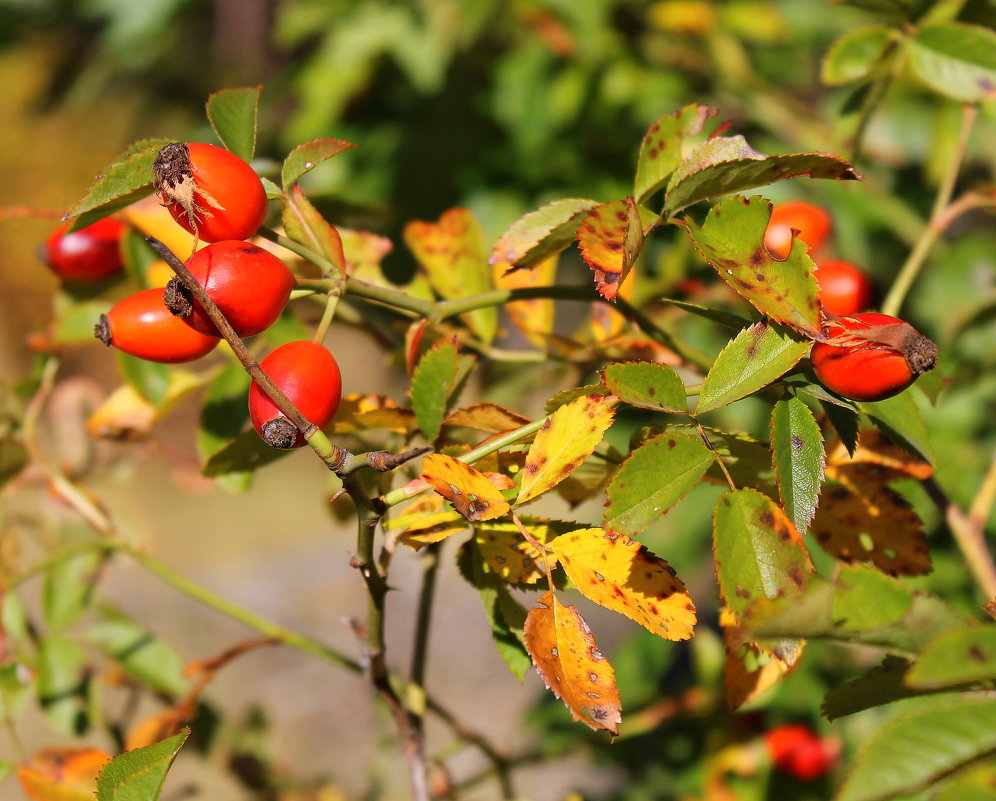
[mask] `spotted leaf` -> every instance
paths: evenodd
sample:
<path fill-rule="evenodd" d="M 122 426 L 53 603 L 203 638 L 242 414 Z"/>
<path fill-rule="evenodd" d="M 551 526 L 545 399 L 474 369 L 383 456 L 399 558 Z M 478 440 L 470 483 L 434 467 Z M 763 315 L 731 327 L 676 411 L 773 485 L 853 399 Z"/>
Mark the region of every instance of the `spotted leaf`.
<path fill-rule="evenodd" d="M 587 211 L 595 207 L 598 203 L 594 200 L 569 198 L 556 201 L 525 215 L 515 222 L 499 239 L 494 246 L 490 260 L 492 264 L 506 263 L 508 269 L 531 268 L 566 249 L 575 239 L 576 232 Z"/>
<path fill-rule="evenodd" d="M 626 536 L 614 534 L 598 528 L 590 528 L 564 534 L 553 541 L 550 546 L 578 590 L 595 603 L 624 615 L 659 636 L 669 640 L 683 640 L 691 637 L 696 618 L 695 608 L 684 585 L 667 562 L 651 553 L 646 547 Z"/>
<path fill-rule="evenodd" d="M 543 346 L 549 336 L 553 331 L 555 308 L 554 301 L 549 298 L 536 298 L 506 303 L 505 308 L 513 325 L 533 344 Z M 554 254 L 533 264 L 531 269 L 513 269 L 508 262 L 500 261 L 493 264 L 493 273 L 495 285 L 501 289 L 516 289 L 554 285 L 558 259 L 558 255 Z"/>
<path fill-rule="evenodd" d="M 572 473 L 596 447 L 613 421 L 615 399 L 612 395 L 592 394 L 578 397 L 554 411 L 538 432 L 528 452 L 516 504 L 523 504 L 555 486 Z"/>
<path fill-rule="evenodd" d="M 641 219 L 640 211 L 632 197 L 624 199 L 600 205 L 589 211 L 578 229 L 577 234 L 582 256 L 594 273 L 596 287 L 602 296 L 610 300 L 616 300 L 620 284 L 628 274 L 644 245 L 644 224 Z"/>
<path fill-rule="evenodd" d="M 688 410 L 684 384 L 676 372 L 669 366 L 652 362 L 621 362 L 611 364 L 601 371 L 603 381 L 612 393 L 625 403 L 642 408 L 678 414 L 686 414 Z"/>
<path fill-rule="evenodd" d="M 444 540 L 450 536 L 467 530 L 468 525 L 464 517 L 446 506 L 444 498 L 436 493 L 417 498 L 397 514 L 389 518 L 384 524 L 385 531 L 397 537 L 398 541 L 413 549 L 417 550 L 427 545 Z"/>
<path fill-rule="evenodd" d="M 634 198 L 641 203 L 662 187 L 682 161 L 682 145 L 687 136 L 701 131 L 707 119 L 716 115 L 717 110 L 696 104 L 692 104 L 673 114 L 662 116 L 650 126 L 642 140 L 634 183 Z"/>
<path fill-rule="evenodd" d="M 421 477 L 432 486 L 435 491 L 451 503 L 458 512 L 469 520 L 491 520 L 507 513 L 510 507 L 494 484 L 486 476 L 465 463 L 444 454 L 430 454 L 423 460 Z"/>
<path fill-rule="evenodd" d="M 528 418 L 492 402 L 482 402 L 454 410 L 444 421 L 444 425 L 461 426 L 492 433 L 499 433 L 523 426 L 531 422 Z"/>
<path fill-rule="evenodd" d="M 551 553 L 542 553 L 524 538 L 516 525 L 512 521 L 496 520 L 475 527 L 475 539 L 484 559 L 494 573 L 510 584 L 534 584 L 557 565 L 557 557 Z M 576 524 L 524 516 L 520 521 L 538 543 L 547 543 L 565 532 L 575 528 Z"/>
<path fill-rule="evenodd" d="M 537 670 L 548 688 L 566 704 L 574 720 L 582 722 L 594 731 L 604 730 L 616 735 L 621 718 L 621 705 L 613 667 L 599 651 L 587 624 L 575 607 L 562 605 L 552 591 L 548 591 L 537 601 L 537 605 L 528 612 L 524 628 L 526 647 Z"/>
<path fill-rule="evenodd" d="M 683 221 L 695 247 L 731 288 L 772 319 L 790 325 L 812 339 L 825 339 L 818 287 L 814 274 L 815 266 L 801 241 L 794 241 L 789 255 L 785 260 L 777 260 L 764 248 L 763 239 L 772 208 L 770 202 L 759 196 L 748 198 L 734 196 L 714 205 L 701 227 L 688 217 Z"/>
<path fill-rule="evenodd" d="M 805 531 L 814 515 L 824 475 L 825 452 L 819 426 L 808 406 L 797 397 L 778 401 L 773 408 L 770 425 L 773 463 L 783 506 L 799 531 Z"/>
<path fill-rule="evenodd" d="M 733 710 L 753 700 L 772 687 L 797 664 L 805 645 L 803 640 L 780 640 L 773 643 L 738 642 L 738 629 L 736 619 L 728 609 L 723 609 L 720 614 L 720 622 L 723 632 L 726 651 L 724 678 L 724 686 L 727 705 Z"/>

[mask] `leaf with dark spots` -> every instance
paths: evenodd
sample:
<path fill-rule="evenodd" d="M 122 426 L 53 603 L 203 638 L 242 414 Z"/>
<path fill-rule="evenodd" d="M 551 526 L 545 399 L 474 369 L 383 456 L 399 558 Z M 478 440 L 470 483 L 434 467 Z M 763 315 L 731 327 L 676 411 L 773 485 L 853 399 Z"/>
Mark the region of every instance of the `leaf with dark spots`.
<path fill-rule="evenodd" d="M 657 216 L 644 209 L 638 208 L 633 198 L 628 198 L 600 205 L 590 210 L 577 230 L 577 236 L 582 256 L 593 272 L 597 289 L 602 296 L 613 301 L 617 298 L 620 284 L 629 272 L 643 248 L 645 231 L 656 221 Z"/>
<path fill-rule="evenodd" d="M 492 264 L 505 262 L 514 270 L 530 268 L 566 249 L 575 239 L 577 229 L 590 209 L 598 205 L 594 200 L 571 198 L 556 201 L 521 217 L 495 242 L 490 259 Z"/>
<path fill-rule="evenodd" d="M 688 218 L 683 221 L 694 245 L 703 257 L 734 290 L 771 319 L 790 325 L 808 337 L 819 340 L 827 339 L 823 329 L 824 320 L 819 301 L 819 288 L 814 274 L 815 263 L 808 257 L 804 243 L 794 241 L 788 258 L 777 261 L 762 245 L 771 212 L 771 203 L 758 195 L 748 199 L 736 195 L 720 202 L 710 211 L 701 227 Z"/>
<path fill-rule="evenodd" d="M 611 392 L 622 401 L 633 406 L 659 411 L 681 414 L 687 414 L 686 390 L 680 376 L 669 366 L 653 362 L 618 362 L 609 365 L 601 371 L 602 379 Z"/>
<path fill-rule="evenodd" d="M 687 137 L 699 133 L 703 128 L 707 120 L 717 114 L 717 110 L 698 104 L 691 104 L 672 114 L 662 116 L 648 128 L 641 144 L 634 183 L 634 196 L 638 204 L 646 201 L 652 194 L 660 189 L 682 161 L 683 145 Z"/>
<path fill-rule="evenodd" d="M 815 513 L 824 474 L 825 456 L 823 441 L 819 425 L 808 406 L 798 398 L 793 397 L 778 401 L 773 408 L 770 426 L 773 464 L 781 498 L 786 511 L 798 530 L 805 531 Z"/>

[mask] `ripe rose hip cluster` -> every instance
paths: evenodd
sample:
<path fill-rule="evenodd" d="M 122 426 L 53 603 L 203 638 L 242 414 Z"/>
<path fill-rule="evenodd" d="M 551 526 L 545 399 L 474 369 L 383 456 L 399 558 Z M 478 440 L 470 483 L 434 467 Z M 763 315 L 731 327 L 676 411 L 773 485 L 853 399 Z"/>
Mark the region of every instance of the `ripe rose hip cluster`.
<path fill-rule="evenodd" d="M 778 259 L 787 258 L 796 235 L 805 244 L 817 267 L 815 274 L 820 290 L 820 299 L 827 318 L 828 341 L 815 343 L 811 353 L 811 362 L 816 377 L 824 387 L 846 398 L 864 402 L 884 400 L 906 390 L 920 375 L 935 367 L 937 346 L 902 319 L 868 310 L 874 299 L 874 287 L 869 277 L 850 262 L 823 258 L 832 230 L 832 221 L 826 210 L 807 202 L 792 202 L 774 206 L 763 241 L 769 252 Z"/>
<path fill-rule="evenodd" d="M 249 241 L 266 219 L 267 199 L 262 182 L 248 163 L 229 151 L 206 143 L 171 143 L 160 149 L 153 167 L 155 192 L 176 222 L 195 237 L 194 248 L 199 241 L 210 243 L 193 254 L 184 264 L 240 338 L 265 332 L 280 316 L 295 285 L 295 276 L 281 259 Z M 223 336 L 207 312 L 177 276 L 165 287 L 140 290 L 115 304 L 97 323 L 94 333 L 104 344 L 145 360 L 166 363 L 187 362 L 204 356 L 216 347 Z M 260 367 L 309 421 L 322 428 L 337 412 L 341 395 L 341 377 L 336 361 L 326 348 L 315 342 L 303 341 L 281 345 L 262 360 Z M 59 228 L 46 243 L 45 261 L 59 276 L 71 280 L 99 280 L 121 270 L 120 237 L 125 227 L 118 220 L 106 219 L 70 234 Z M 274 447 L 298 447 L 305 441 L 268 396 L 253 382 L 249 397 L 249 414 L 255 429 Z"/>

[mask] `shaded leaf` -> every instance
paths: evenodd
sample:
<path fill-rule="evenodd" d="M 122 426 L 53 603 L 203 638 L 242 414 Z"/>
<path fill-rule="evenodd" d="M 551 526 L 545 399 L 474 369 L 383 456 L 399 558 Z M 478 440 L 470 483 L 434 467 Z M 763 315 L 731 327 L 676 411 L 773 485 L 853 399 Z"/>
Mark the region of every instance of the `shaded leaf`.
<path fill-rule="evenodd" d="M 892 40 L 891 29 L 883 25 L 874 25 L 859 28 L 849 31 L 836 40 L 828 50 L 821 64 L 821 80 L 825 85 L 839 86 L 868 78 L 886 51 L 887 47 Z"/>
<path fill-rule="evenodd" d="M 882 663 L 864 675 L 833 688 L 827 693 L 821 706 L 821 711 L 830 721 L 871 708 L 918 695 L 903 684 L 903 677 L 910 664 L 906 659 L 890 655 L 885 658 Z"/>
<path fill-rule="evenodd" d="M 298 185 L 282 196 L 283 207 L 282 221 L 287 236 L 319 254 L 329 261 L 336 274 L 343 276 L 347 267 L 342 241 L 336 228 L 327 221 L 308 199 Z M 334 274 L 325 269 L 325 275 Z"/>
<path fill-rule="evenodd" d="M 181 400 L 200 385 L 201 377 L 196 374 L 174 368 L 168 372 L 169 384 L 165 400 L 157 407 L 141 396 L 133 386 L 126 384 L 114 390 L 90 416 L 85 423 L 87 432 L 95 438 L 132 441 L 144 439 L 150 435 L 156 423 L 163 419 Z"/>
<path fill-rule="evenodd" d="M 492 264 L 503 262 L 514 268 L 528 268 L 563 251 L 574 241 L 577 230 L 587 211 L 598 205 L 596 201 L 585 199 L 570 198 L 555 201 L 525 215 L 515 222 L 495 243 L 490 260 Z"/>
<path fill-rule="evenodd" d="M 240 434 L 230 442 L 211 455 L 203 465 L 202 474 L 212 478 L 232 473 L 251 472 L 290 454 L 293 451 L 271 447 L 252 429 Z"/>
<path fill-rule="evenodd" d="M 170 139 L 148 139 L 135 143 L 123 154 L 106 168 L 88 189 L 83 197 L 65 217 L 74 219 L 69 231 L 79 230 L 151 193 L 153 179 L 152 166 L 160 148 L 169 143 Z"/>
<path fill-rule="evenodd" d="M 789 324 L 811 338 L 825 339 L 818 287 L 814 273 L 815 265 L 807 254 L 805 244 L 794 240 L 788 258 L 776 260 L 763 245 L 764 234 L 771 214 L 771 203 L 760 196 L 749 198 L 734 196 L 713 206 L 701 227 L 687 217 L 684 222 L 695 247 L 731 288 L 746 299 L 760 311 L 778 322 Z"/>
<path fill-rule="evenodd" d="M 737 623 L 735 616 L 727 607 L 720 611 L 720 624 L 722 628 L 725 648 L 724 687 L 726 703 L 729 708 L 736 709 L 752 701 L 772 687 L 798 664 L 805 645 L 805 641 L 788 639 L 779 641 L 773 646 L 750 642 L 739 642 L 736 637 Z"/>
<path fill-rule="evenodd" d="M 97 788 L 97 777 L 103 767 L 112 757 L 111 753 L 92 747 L 50 747 L 35 753 L 18 767 L 17 775 L 25 794 L 34 801 L 92 801 Z"/>
<path fill-rule="evenodd" d="M 881 467 L 881 475 L 886 480 L 907 477 L 924 480 L 930 477 L 935 470 L 932 465 L 894 443 L 877 428 L 865 428 L 860 431 L 860 441 L 851 452 L 841 443 L 829 456 L 828 460 L 833 466 L 860 463 Z"/>
<path fill-rule="evenodd" d="M 553 412 L 536 435 L 530 447 L 522 473 L 522 480 L 516 504 L 523 504 L 555 486 L 574 471 L 595 448 L 601 440 L 603 434 L 613 422 L 615 398 L 600 394 L 579 396 Z"/>
<path fill-rule="evenodd" d="M 946 22 L 920 27 L 907 45 L 908 63 L 913 73 L 923 82 L 944 96 L 963 103 L 979 103 L 996 97 L 996 32 L 986 27 L 958 22 Z"/>
<path fill-rule="evenodd" d="M 61 631 L 80 619 L 90 608 L 95 597 L 101 571 L 107 560 L 107 554 L 96 550 L 92 552 L 85 552 L 59 560 L 46 572 L 42 593 L 42 607 L 47 628 L 54 631 Z"/>
<path fill-rule="evenodd" d="M 423 356 L 414 371 L 411 387 L 412 404 L 418 426 L 427 440 L 433 441 L 438 437 L 445 414 L 448 400 L 456 385 L 458 353 L 457 346 L 451 341 L 445 340 L 438 343 Z"/>
<path fill-rule="evenodd" d="M 683 583 L 666 561 L 656 556 L 644 546 L 626 536 L 618 535 L 596 528 L 572 531 L 555 539 L 550 546 L 578 590 L 595 603 L 624 615 L 643 626 L 652 633 L 669 640 L 683 640 L 691 637 L 696 618 L 695 608 Z"/>
<path fill-rule="evenodd" d="M 180 749 L 190 734 L 190 730 L 186 728 L 178 734 L 166 740 L 119 755 L 110 761 L 99 774 L 97 786 L 97 801 L 158 801 L 167 773 Z"/>
<path fill-rule="evenodd" d="M 30 461 L 30 455 L 26 447 L 20 442 L 13 439 L 5 438 L 0 440 L 0 490 L 8 482 L 17 476 Z"/>
<path fill-rule="evenodd" d="M 455 410 L 443 421 L 443 425 L 462 426 L 492 433 L 499 433 L 518 428 L 531 422 L 530 419 L 495 403 L 485 401 Z"/>
<path fill-rule="evenodd" d="M 958 629 L 942 634 L 928 644 L 914 662 L 905 677 L 905 685 L 912 689 L 931 690 L 972 682 L 993 680 L 996 676 L 996 624 Z"/>
<path fill-rule="evenodd" d="M 170 383 L 170 368 L 165 364 L 153 362 L 119 351 L 117 356 L 120 372 L 129 385 L 134 388 L 139 395 L 154 406 L 161 406 L 166 400 Z"/>
<path fill-rule="evenodd" d="M 526 647 L 533 662 L 548 688 L 566 704 L 574 720 L 582 722 L 593 730 L 604 730 L 616 735 L 621 718 L 621 706 L 612 666 L 599 651 L 588 626 L 575 607 L 562 605 L 552 591 L 548 591 L 537 601 L 537 605 L 529 611 L 524 625 Z"/>
<path fill-rule="evenodd" d="M 85 702 L 86 682 L 83 674 L 87 655 L 78 644 L 62 636 L 48 636 L 39 643 L 37 691 L 39 702 L 47 720 L 55 729 L 65 734 L 78 735 L 86 731 L 89 725 Z"/>
<path fill-rule="evenodd" d="M 588 211 L 577 230 L 577 237 L 583 259 L 593 271 L 597 290 L 607 300 L 616 300 L 620 284 L 625 279 L 640 253 L 644 243 L 644 226 L 639 209 L 631 196 L 623 200 L 602 204 Z"/>
<path fill-rule="evenodd" d="M 285 191 L 298 181 L 302 176 L 321 163 L 356 145 L 336 138 L 323 137 L 309 141 L 295 147 L 285 158 L 281 171 L 281 182 Z"/>
<path fill-rule="evenodd" d="M 608 529 L 630 535 L 638 534 L 676 505 L 701 479 L 714 460 L 714 455 L 699 438 L 680 433 L 668 432 L 648 441 L 633 451 L 615 474 L 608 487 L 604 526 Z"/>
<path fill-rule="evenodd" d="M 786 328 L 761 321 L 743 330 L 721 351 L 704 379 L 695 411 L 696 415 L 719 408 L 760 390 L 780 377 L 798 363 L 807 353 L 811 345 L 809 341 L 792 336 Z"/>
<path fill-rule="evenodd" d="M 132 621 L 122 618 L 100 621 L 87 628 L 86 639 L 107 656 L 117 661 L 126 672 L 142 683 L 155 690 L 177 696 L 182 695 L 188 687 L 183 672 L 183 662 L 179 654 L 169 645 Z"/>
<path fill-rule="evenodd" d="M 489 266 L 484 250 L 483 237 L 479 224 L 470 210 L 457 207 L 444 212 L 437 222 L 413 221 L 406 224 L 403 234 L 404 241 L 426 273 L 431 286 L 444 299 L 453 299 L 486 292 L 493 288 Z M 461 317 L 479 339 L 487 343 L 493 339 L 497 330 L 497 310 L 491 306 L 464 313 Z"/>
<path fill-rule="evenodd" d="M 778 401 L 772 410 L 771 423 L 771 442 L 775 474 L 784 508 L 799 531 L 805 531 L 815 512 L 824 475 L 825 457 L 823 441 L 818 424 L 809 408 L 803 401 L 794 397 Z"/>
<path fill-rule="evenodd" d="M 421 477 L 431 485 L 435 491 L 451 503 L 458 512 L 469 520 L 490 520 L 504 515 L 510 510 L 510 506 L 495 486 L 486 476 L 467 464 L 444 454 L 428 454 L 422 462 Z"/>
<path fill-rule="evenodd" d="M 206 109 L 210 124 L 226 148 L 247 162 L 251 161 L 255 152 L 258 106 L 262 86 L 226 89 L 212 93 L 207 100 Z"/>
<path fill-rule="evenodd" d="M 957 768 L 996 752 L 996 699 L 966 696 L 933 700 L 928 704 L 906 707 L 871 736 L 854 760 L 853 766 L 837 796 L 837 801 L 877 801 L 921 791 Z"/>
<path fill-rule="evenodd" d="M 914 399 L 914 391 L 907 390 L 891 398 L 875 402 L 862 402 L 858 406 L 872 421 L 880 429 L 895 443 L 932 465 L 934 460 L 929 434 L 921 412 Z"/>
<path fill-rule="evenodd" d="M 248 419 L 247 398 L 251 379 L 241 365 L 229 365 L 222 369 L 209 383 L 203 397 L 199 422 L 196 434 L 196 446 L 202 465 L 241 432 Z M 215 477 L 227 488 L 236 491 L 246 490 L 251 480 L 251 472 L 235 472 Z"/>
<path fill-rule="evenodd" d="M 706 106 L 691 104 L 672 114 L 662 116 L 649 127 L 641 143 L 634 183 L 634 196 L 637 203 L 643 203 L 647 198 L 660 189 L 682 161 L 682 146 L 686 137 L 701 131 L 707 119 L 716 115 L 717 111 Z"/>
<path fill-rule="evenodd" d="M 612 393 L 622 401 L 630 405 L 653 410 L 686 415 L 688 411 L 684 383 L 675 371 L 669 366 L 653 362 L 617 362 L 609 365 L 600 372 L 604 383 Z"/>

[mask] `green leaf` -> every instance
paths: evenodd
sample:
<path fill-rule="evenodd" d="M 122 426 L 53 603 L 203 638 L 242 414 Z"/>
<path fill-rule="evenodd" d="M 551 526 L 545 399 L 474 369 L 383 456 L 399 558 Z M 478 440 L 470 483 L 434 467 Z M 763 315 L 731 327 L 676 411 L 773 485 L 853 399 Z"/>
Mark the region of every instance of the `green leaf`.
<path fill-rule="evenodd" d="M 322 137 L 302 144 L 294 148 L 288 155 L 284 161 L 281 172 L 281 181 L 285 192 L 305 174 L 323 162 L 356 145 L 336 138 Z"/>
<path fill-rule="evenodd" d="M 107 656 L 117 661 L 125 671 L 140 682 L 155 690 L 179 696 L 187 690 L 187 683 L 183 676 L 183 662 L 179 654 L 170 646 L 133 622 L 122 617 L 96 623 L 87 630 L 87 640 Z"/>
<path fill-rule="evenodd" d="M 50 630 L 57 631 L 63 630 L 82 617 L 88 610 L 94 599 L 101 569 L 106 561 L 106 554 L 95 550 L 66 557 L 58 561 L 46 572 L 42 595 L 42 607 L 46 623 Z"/>
<path fill-rule="evenodd" d="M 28 700 L 34 683 L 34 675 L 32 671 L 27 665 L 12 661 L 0 666 L 0 716 L 11 721 Z"/>
<path fill-rule="evenodd" d="M 601 373 L 604 383 L 611 393 L 624 402 L 637 407 L 677 414 L 687 414 L 686 392 L 682 380 L 672 368 L 666 365 L 652 362 L 621 362 L 608 365 Z"/>
<path fill-rule="evenodd" d="M 885 18 L 898 21 L 909 20 L 914 14 L 914 6 L 920 7 L 930 0 L 891 0 L 838 0 L 841 4 L 863 9 Z"/>
<path fill-rule="evenodd" d="M 73 303 L 59 310 L 51 331 L 51 342 L 55 345 L 92 344 L 94 340 L 94 327 L 101 314 L 107 313 L 111 307 L 111 303 L 105 299 L 80 303 Z"/>
<path fill-rule="evenodd" d="M 881 801 L 921 791 L 952 771 L 996 752 L 996 699 L 985 697 L 961 696 L 956 698 L 931 699 L 930 703 L 917 702 L 913 708 L 894 717 L 871 736 L 854 760 L 853 766 L 837 796 L 835 801 Z"/>
<path fill-rule="evenodd" d="M 697 484 L 714 460 L 714 455 L 699 438 L 679 433 L 670 432 L 653 438 L 632 452 L 616 473 L 608 486 L 603 528 L 633 536 L 640 533 L 674 506 Z"/>
<path fill-rule="evenodd" d="M 824 445 L 819 426 L 808 406 L 797 397 L 777 401 L 773 409 L 771 419 L 771 444 L 776 478 L 784 508 L 798 530 L 804 533 L 815 513 L 824 474 L 825 458 Z"/>
<path fill-rule="evenodd" d="M 138 142 L 105 169 L 90 187 L 84 196 L 66 216 L 76 218 L 69 230 L 78 230 L 149 194 L 153 180 L 152 165 L 160 148 L 172 140 L 166 139 L 151 139 Z"/>
<path fill-rule="evenodd" d="M 922 694 L 911 690 L 904 685 L 903 678 L 910 663 L 905 659 L 890 655 L 885 658 L 881 664 L 862 676 L 847 682 L 827 692 L 820 710 L 830 721 L 868 709 L 889 704 L 895 701 L 918 696 Z"/>
<path fill-rule="evenodd" d="M 762 321 L 743 330 L 721 351 L 706 376 L 701 389 L 695 414 L 699 415 L 729 404 L 763 388 L 792 368 L 808 352 L 811 342 L 793 338 L 784 327 L 766 323 Z"/>
<path fill-rule="evenodd" d="M 711 321 L 715 322 L 724 327 L 737 332 L 751 323 L 750 319 L 718 309 L 672 298 L 659 298 L 657 302 L 673 306 Z"/>
<path fill-rule="evenodd" d="M 203 476 L 215 478 L 233 473 L 252 472 L 270 463 L 287 456 L 294 451 L 286 449 L 274 448 L 265 443 L 255 430 L 251 429 L 242 433 L 212 455 L 203 466 L 202 471 Z"/>
<path fill-rule="evenodd" d="M 206 111 L 210 124 L 226 148 L 247 162 L 251 161 L 255 153 L 258 107 L 262 86 L 220 90 L 211 94 L 207 100 Z"/>
<path fill-rule="evenodd" d="M 871 421 L 896 444 L 933 465 L 934 457 L 927 428 L 920 409 L 915 400 L 913 391 L 907 390 L 894 397 L 875 402 L 863 402 L 858 405 Z"/>
<path fill-rule="evenodd" d="M 685 138 L 702 130 L 706 119 L 716 114 L 716 110 L 697 104 L 691 104 L 677 112 L 663 116 L 650 126 L 642 140 L 635 177 L 633 196 L 640 204 L 661 188 L 682 161 L 682 146 Z"/>
<path fill-rule="evenodd" d="M 521 217 L 506 230 L 494 245 L 490 259 L 491 263 L 504 262 L 516 268 L 528 268 L 550 256 L 562 251 L 574 242 L 577 230 L 589 210 L 600 204 L 596 200 L 568 198 L 553 202 Z"/>
<path fill-rule="evenodd" d="M 287 237 L 305 246 L 326 259 L 332 268 L 323 266 L 322 273 L 326 276 L 333 275 L 344 276 L 346 268 L 345 258 L 341 238 L 336 228 L 327 221 L 308 199 L 298 185 L 281 196 L 283 207 L 281 217 Z"/>
<path fill-rule="evenodd" d="M 18 475 L 30 461 L 30 455 L 27 449 L 21 442 L 11 438 L 5 438 L 0 441 L 0 490 L 9 481 Z"/>
<path fill-rule="evenodd" d="M 165 364 L 151 362 L 120 351 L 117 353 L 119 368 L 123 377 L 138 393 L 142 397 L 158 409 L 167 399 L 170 383 L 170 368 Z"/>
<path fill-rule="evenodd" d="M 860 180 L 860 176 L 852 166 L 838 157 L 821 153 L 806 153 L 765 156 L 752 149 L 741 136 L 715 138 L 706 142 L 690 154 L 670 179 L 665 200 L 665 215 L 672 215 L 700 201 L 767 185 L 779 180 L 803 176 L 814 178 L 842 180 Z"/>
<path fill-rule="evenodd" d="M 455 386 L 457 370 L 457 346 L 452 341 L 446 340 L 436 344 L 422 357 L 415 369 L 412 380 L 411 391 L 412 405 L 418 427 L 427 440 L 434 441 L 439 434 L 445 414 L 448 400 Z"/>
<path fill-rule="evenodd" d="M 979 103 L 996 97 L 996 32 L 985 27 L 955 22 L 928 25 L 918 30 L 908 45 L 908 62 L 912 71 L 920 80 L 944 96 L 963 103 Z"/>
<path fill-rule="evenodd" d="M 191 732 L 185 727 L 180 733 L 166 740 L 126 752 L 111 759 L 98 775 L 96 801 L 158 801 L 168 772 L 177 754 Z"/>
<path fill-rule="evenodd" d="M 545 415 L 550 415 L 562 406 L 566 405 L 580 397 L 592 395 L 606 395 L 611 394 L 608 389 L 604 384 L 593 384 L 580 387 L 575 387 L 560 391 L 552 396 L 545 404 L 544 411 Z"/>
<path fill-rule="evenodd" d="M 247 398 L 251 379 L 241 365 L 229 365 L 221 370 L 209 383 L 203 397 L 200 419 L 196 435 L 196 445 L 199 457 L 204 465 L 217 453 L 242 432 L 248 417 Z M 235 492 L 244 491 L 251 484 L 252 473 L 247 471 L 237 471 L 230 474 L 220 475 L 215 477 L 223 486 Z"/>
<path fill-rule="evenodd" d="M 983 626 L 973 626 L 944 633 L 928 644 L 907 673 L 905 682 L 910 688 L 928 690 L 972 682 L 996 679 L 996 624 L 990 623 Z"/>
<path fill-rule="evenodd" d="M 86 680 L 84 676 L 86 653 L 78 644 L 61 636 L 48 636 L 39 643 L 37 691 L 39 702 L 48 722 L 59 731 L 66 734 L 79 735 L 85 732 L 90 725 L 86 710 Z"/>
<path fill-rule="evenodd" d="M 821 65 L 821 79 L 824 84 L 838 86 L 866 79 L 870 76 L 883 56 L 893 36 L 892 29 L 882 25 L 874 25 L 860 28 L 847 32 L 832 44 Z"/>
<path fill-rule="evenodd" d="M 808 255 L 804 243 L 794 240 L 789 256 L 781 261 L 774 259 L 764 246 L 763 241 L 772 209 L 771 203 L 760 196 L 749 198 L 734 196 L 714 205 L 701 227 L 688 218 L 684 222 L 693 243 L 702 256 L 732 288 L 762 312 L 778 322 L 788 323 L 813 339 L 825 339 L 822 316 L 819 303 L 819 288 L 814 275 L 815 265 Z"/>
<path fill-rule="evenodd" d="M 856 409 L 845 407 L 832 402 L 822 402 L 823 409 L 835 432 L 850 455 L 853 456 L 857 445 L 860 428 L 861 418 Z"/>
<path fill-rule="evenodd" d="M 910 611 L 914 597 L 909 589 L 894 579 L 867 565 L 851 565 L 841 569 L 839 585 L 840 589 L 834 596 L 830 611 L 835 623 L 843 628 L 869 631 L 898 623 Z"/>
<path fill-rule="evenodd" d="M 755 490 L 747 488 L 725 493 L 715 503 L 713 521 L 713 538 L 717 576 L 723 601 L 739 618 L 752 602 L 760 599 L 793 598 L 805 590 L 814 569 L 809 554 L 800 536 L 782 510 L 768 497 Z"/>

